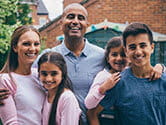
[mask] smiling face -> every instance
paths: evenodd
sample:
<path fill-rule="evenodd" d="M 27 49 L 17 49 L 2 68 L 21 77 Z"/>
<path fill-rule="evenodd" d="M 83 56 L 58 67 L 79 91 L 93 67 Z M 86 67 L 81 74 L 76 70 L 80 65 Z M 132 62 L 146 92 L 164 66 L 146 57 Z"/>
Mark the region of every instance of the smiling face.
<path fill-rule="evenodd" d="M 111 70 L 110 70 L 112 73 L 117 72 L 121 72 L 128 64 L 127 58 L 124 52 L 123 46 L 118 46 L 120 47 L 115 47 L 110 49 L 110 52 L 108 58 L 108 63 L 110 64 L 111 68 Z"/>
<path fill-rule="evenodd" d="M 13 49 L 18 55 L 18 64 L 29 65 L 29 64 L 31 65 L 37 57 L 40 50 L 40 40 L 39 36 L 36 32 L 32 31 L 28 31 L 26 32 L 20 36 L 20 37 L 17 44 Z"/>
<path fill-rule="evenodd" d="M 39 77 L 41 81 L 43 84 L 43 85 L 48 91 L 53 89 L 57 89 L 60 84 L 62 80 L 62 72 L 59 67 L 52 63 L 48 62 L 45 62 L 40 65 Z"/>
<path fill-rule="evenodd" d="M 126 42 L 126 53 L 129 58 L 130 59 L 133 66 L 140 67 L 140 68 L 144 66 L 149 66 L 150 64 L 150 57 L 153 52 L 154 46 L 154 44 L 150 44 L 150 41 L 148 35 L 145 33 L 141 33 L 135 36 L 131 36 L 131 35 L 127 37 Z"/>
<path fill-rule="evenodd" d="M 86 31 L 87 25 L 88 27 L 87 15 L 87 11 L 81 6 L 73 5 L 75 6 L 72 6 L 66 9 L 64 13 L 63 12 L 62 25 L 62 29 L 65 35 L 65 37 L 69 37 L 69 38 L 73 37 L 75 38 L 79 38 L 83 37 Z"/>

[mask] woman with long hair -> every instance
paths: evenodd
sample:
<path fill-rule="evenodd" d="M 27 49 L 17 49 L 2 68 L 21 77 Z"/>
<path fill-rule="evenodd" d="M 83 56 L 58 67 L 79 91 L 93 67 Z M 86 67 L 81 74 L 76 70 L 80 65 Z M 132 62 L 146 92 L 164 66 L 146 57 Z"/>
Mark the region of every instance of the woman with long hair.
<path fill-rule="evenodd" d="M 0 106 L 0 117 L 4 125 L 40 125 L 42 120 L 42 108 L 45 96 L 44 91 L 43 91 L 41 86 L 38 84 L 37 71 L 33 70 L 31 70 L 31 66 L 37 57 L 40 50 L 40 36 L 37 30 L 33 27 L 24 25 L 17 28 L 13 33 L 13 34 L 11 38 L 11 43 L 8 57 L 6 63 L 0 72 L 0 88 L 4 88 L 9 90 L 10 94 L 8 98 L 4 100 L 4 106 Z"/>

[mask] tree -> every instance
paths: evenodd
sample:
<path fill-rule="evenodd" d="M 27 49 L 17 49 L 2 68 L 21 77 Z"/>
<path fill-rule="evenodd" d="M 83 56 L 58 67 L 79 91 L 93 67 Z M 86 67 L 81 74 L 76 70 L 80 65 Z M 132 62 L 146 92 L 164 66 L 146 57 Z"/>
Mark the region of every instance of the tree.
<path fill-rule="evenodd" d="M 30 24 L 32 23 L 32 19 L 28 15 L 31 11 L 28 4 L 22 4 L 21 5 L 20 0 L 0 0 L 0 69 L 4 63 L 6 56 L 8 49 L 9 51 L 10 43 L 10 39 L 11 35 L 15 28 L 19 26 L 19 25 Z"/>

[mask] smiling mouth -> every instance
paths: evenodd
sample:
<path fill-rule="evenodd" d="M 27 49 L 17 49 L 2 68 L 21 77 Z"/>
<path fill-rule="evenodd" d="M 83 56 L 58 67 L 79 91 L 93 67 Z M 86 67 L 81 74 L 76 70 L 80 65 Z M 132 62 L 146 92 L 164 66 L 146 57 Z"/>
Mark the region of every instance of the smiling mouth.
<path fill-rule="evenodd" d="M 126 63 L 126 61 L 118 61 L 120 62 L 115 62 L 116 65 L 125 65 Z"/>
<path fill-rule="evenodd" d="M 134 57 L 134 59 L 139 61 L 143 59 L 144 57 L 145 56 L 140 56 L 138 57 Z"/>
<path fill-rule="evenodd" d="M 42 82 L 45 84 L 50 85 L 56 83 L 54 82 Z"/>
<path fill-rule="evenodd" d="M 31 54 L 25 53 L 26 56 L 31 57 L 31 58 L 36 56 L 36 53 Z"/>
<path fill-rule="evenodd" d="M 74 27 L 70 26 L 69 27 L 68 26 L 69 30 L 77 31 L 82 29 L 79 27 Z"/>

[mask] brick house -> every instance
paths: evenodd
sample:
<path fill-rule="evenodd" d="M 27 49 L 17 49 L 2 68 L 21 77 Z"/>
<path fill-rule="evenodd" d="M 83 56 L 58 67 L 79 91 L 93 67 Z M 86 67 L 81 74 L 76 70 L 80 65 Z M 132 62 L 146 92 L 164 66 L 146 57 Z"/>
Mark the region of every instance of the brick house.
<path fill-rule="evenodd" d="M 49 22 L 50 21 L 48 15 L 48 11 L 44 4 L 42 0 L 22 0 L 22 2 L 20 3 L 29 4 L 30 8 L 32 11 L 29 15 L 31 18 L 32 16 L 32 25 L 36 26 L 34 27 L 39 27 Z"/>

